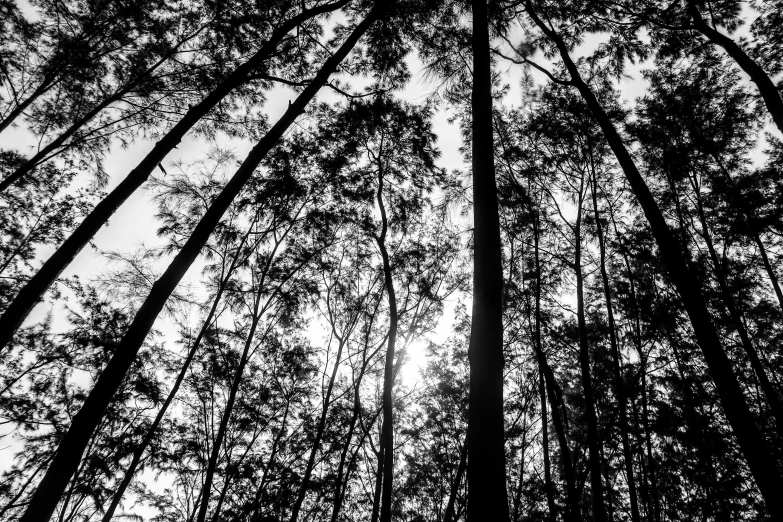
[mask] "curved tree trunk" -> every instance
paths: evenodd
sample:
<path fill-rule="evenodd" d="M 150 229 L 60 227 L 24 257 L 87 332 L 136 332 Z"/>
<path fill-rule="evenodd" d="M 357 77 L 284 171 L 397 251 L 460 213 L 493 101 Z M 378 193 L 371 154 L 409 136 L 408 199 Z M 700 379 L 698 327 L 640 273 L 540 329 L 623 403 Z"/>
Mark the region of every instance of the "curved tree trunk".
<path fill-rule="evenodd" d="M 73 419 L 70 428 L 58 447 L 57 454 L 38 487 L 21 521 L 26 522 L 36 522 L 49 519 L 69 481 L 77 468 L 89 440 L 115 393 L 124 379 L 155 320 L 178 283 L 195 260 L 224 213 L 262 160 L 315 95 L 373 22 L 381 15 L 380 4 L 376 4 L 364 20 L 360 22 L 342 45 L 326 62 L 313 80 L 289 107 L 281 118 L 253 149 L 223 190 L 212 204 L 180 251 L 163 274 L 154 284 L 150 293 L 138 311 L 126 334 L 121 341 L 116 353 L 102 373 L 80 410 Z"/>
<path fill-rule="evenodd" d="M 162 138 L 145 157 L 90 213 L 21 289 L 0 318 L 0 351 L 5 347 L 26 317 L 61 273 L 122 204 L 140 187 L 144 184 L 154 170 L 176 146 L 191 128 L 229 93 L 243 82 L 273 54 L 281 40 L 298 25 L 315 16 L 335 10 L 347 4 L 347 0 L 339 0 L 303 12 L 284 23 L 270 38 L 255 55 L 235 70 L 200 103 L 189 109 L 183 118 Z M 278 138 L 261 141 L 272 143 Z"/>
<path fill-rule="evenodd" d="M 503 354 L 502 291 L 503 285 L 500 232 L 494 164 L 490 51 L 486 0 L 472 0 L 473 23 L 472 164 L 474 222 L 474 264 L 472 325 L 469 349 L 470 379 L 468 422 L 468 492 L 470 500 L 468 507 L 468 522 L 488 521 L 507 522 L 509 518 L 506 483 L 504 440 L 503 393 Z"/>
<path fill-rule="evenodd" d="M 383 472 L 380 517 L 380 522 L 391 522 L 391 502 L 393 482 L 394 445 L 393 436 L 393 395 L 395 346 L 399 320 L 395 293 L 389 256 L 385 241 L 388 230 L 388 218 L 383 199 L 384 181 L 382 159 L 378 161 L 378 187 L 376 197 L 380 212 L 382 224 L 381 234 L 375 238 L 382 256 L 385 285 L 388 297 L 389 315 L 390 321 L 389 325 L 387 349 L 385 357 L 383 392 L 382 404 L 383 414 L 382 429 L 383 433 L 382 444 L 384 448 L 383 455 Z"/>

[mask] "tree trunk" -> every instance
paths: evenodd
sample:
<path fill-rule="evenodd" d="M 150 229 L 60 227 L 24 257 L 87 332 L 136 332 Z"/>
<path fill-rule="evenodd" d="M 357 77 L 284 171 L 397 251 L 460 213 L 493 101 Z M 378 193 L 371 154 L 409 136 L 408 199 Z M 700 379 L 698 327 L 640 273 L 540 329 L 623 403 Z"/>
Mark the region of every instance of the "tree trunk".
<path fill-rule="evenodd" d="M 177 394 L 203 338 L 207 331 L 215 315 L 227 283 L 234 271 L 239 257 L 239 252 L 247 239 L 252 227 L 248 227 L 247 232 L 244 236 L 229 267 L 219 285 L 211 307 L 204 322 L 195 339 L 191 348 L 171 389 L 144 438 L 134 452 L 129 466 L 126 471 L 122 481 L 116 489 L 110 505 L 102 518 L 102 522 L 110 522 L 126 490 L 135 475 L 136 469 L 146 449 L 152 440 L 170 405 Z"/>
<path fill-rule="evenodd" d="M 457 470 L 456 476 L 452 484 L 444 516 L 444 522 L 453 522 L 454 518 L 454 511 L 456 500 L 463 478 L 466 469 L 468 449 L 467 442 L 466 440 L 462 446 L 460 453 L 460 459 Z"/>
<path fill-rule="evenodd" d="M 546 401 L 545 380 L 543 371 L 539 366 L 539 393 L 541 406 L 542 438 L 542 444 L 544 463 L 544 472 L 545 488 L 549 513 L 549 521 L 556 522 L 557 514 L 556 506 L 554 498 L 554 486 L 552 481 L 548 433 L 548 418 Z"/>
<path fill-rule="evenodd" d="M 391 522 L 391 502 L 393 483 L 394 446 L 393 433 L 393 404 L 394 364 L 395 346 L 398 327 L 398 311 L 389 256 L 385 242 L 388 229 L 388 218 L 383 199 L 383 193 L 384 181 L 382 159 L 378 161 L 378 187 L 376 197 L 380 212 L 382 224 L 381 234 L 375 238 L 382 256 L 385 285 L 387 291 L 390 321 L 389 325 L 387 349 L 385 359 L 383 393 L 382 401 L 383 413 L 382 429 L 383 433 L 383 473 L 380 518 L 380 522 Z"/>
<path fill-rule="evenodd" d="M 49 519 L 78 465 L 88 441 L 94 431 L 116 391 L 124 379 L 155 320 L 170 295 L 198 255 L 221 218 L 265 155 L 276 143 L 351 50 L 373 22 L 380 16 L 382 8 L 376 4 L 367 16 L 353 31 L 342 45 L 326 62 L 313 80 L 289 107 L 281 118 L 253 149 L 223 190 L 197 225 L 191 236 L 163 274 L 154 284 L 150 293 L 140 308 L 116 352 L 73 420 L 69 430 L 59 445 L 56 456 L 34 494 L 21 522 L 35 522 Z"/>
<path fill-rule="evenodd" d="M 344 485 L 347 481 L 346 463 L 351 442 L 361 410 L 360 386 L 367 367 L 371 359 L 367 353 L 369 342 L 370 327 L 368 327 L 365 342 L 363 356 L 363 362 L 357 379 L 354 385 L 354 401 L 351 418 L 349 424 L 349 429 L 341 452 L 335 484 L 331 522 L 337 522 L 343 499 Z M 374 322 L 375 312 L 370 319 L 370 325 Z"/>
<path fill-rule="evenodd" d="M 593 169 L 592 176 L 592 201 L 598 236 L 600 269 L 607 311 L 609 334 L 613 366 L 614 389 L 618 402 L 619 420 L 627 482 L 629 490 L 629 497 L 633 522 L 640 522 L 640 515 L 638 505 L 635 479 L 633 468 L 633 459 L 629 435 L 627 413 L 627 398 L 625 386 L 621 377 L 620 358 L 610 285 L 606 265 L 606 254 L 605 241 L 598 207 L 596 174 Z"/>
<path fill-rule="evenodd" d="M 652 503 L 653 521 L 660 522 L 660 506 L 655 469 L 655 462 L 653 458 L 651 435 L 649 424 L 647 389 L 647 359 L 643 351 L 640 310 L 637 299 L 635 282 L 627 250 L 623 244 L 621 251 L 628 276 L 633 314 L 632 338 L 639 358 L 642 378 L 641 389 L 642 397 L 644 441 L 646 445 L 650 484 L 650 494 Z M 609 213 L 615 233 L 619 238 L 619 233 L 611 205 L 609 205 Z"/>
<path fill-rule="evenodd" d="M 585 315 L 582 265 L 581 264 L 581 222 L 582 218 L 584 173 L 579 191 L 576 224 L 574 228 L 575 243 L 574 262 L 573 266 L 576 278 L 577 317 L 579 337 L 579 356 L 587 421 L 587 440 L 588 444 L 593 518 L 596 522 L 604 522 L 606 518 L 601 467 L 602 468 L 600 447 L 601 443 L 599 434 L 593 386 L 590 368 L 590 358 Z"/>
<path fill-rule="evenodd" d="M 15 107 L 0 123 L 0 134 L 13 123 L 32 103 L 49 90 L 57 83 L 57 76 L 61 69 L 58 67 L 48 74 L 32 94 Z"/>
<path fill-rule="evenodd" d="M 297 522 L 299 514 L 307 492 L 311 475 L 315 465 L 315 461 L 317 454 L 320 449 L 321 441 L 325 430 L 328 411 L 330 404 L 333 390 L 342 356 L 343 349 L 348 340 L 343 338 L 338 338 L 338 348 L 335 357 L 335 363 L 328 384 L 317 429 L 315 438 L 312 444 L 302 480 L 301 486 L 293 507 L 290 522 Z"/>
<path fill-rule="evenodd" d="M 207 466 L 205 478 L 200 495 L 201 499 L 196 522 L 205 522 L 209 505 L 210 496 L 221 448 L 226 434 L 241 381 L 243 373 L 249 359 L 250 351 L 255 333 L 263 313 L 260 309 L 260 290 L 264 286 L 259 283 L 259 295 L 257 295 L 253 313 L 253 317 L 244 345 L 239 364 L 233 377 L 229 394 L 221 419 Z"/>
<path fill-rule="evenodd" d="M 36 304 L 61 273 L 122 204 L 146 181 L 154 170 L 192 127 L 230 92 L 245 81 L 275 50 L 286 34 L 303 22 L 313 17 L 339 8 L 346 4 L 348 0 L 341 0 L 304 11 L 286 22 L 278 29 L 253 57 L 235 70 L 200 103 L 189 109 L 185 115 L 154 147 L 126 178 L 101 201 L 21 289 L 0 318 L 0 350 L 6 346 L 18 328 Z M 298 113 L 291 106 L 280 121 L 290 124 Z M 271 147 L 277 139 L 270 136 L 278 131 L 273 128 L 262 143 Z"/>
<path fill-rule="evenodd" d="M 757 86 L 760 94 L 773 120 L 779 131 L 783 133 L 783 100 L 774 83 L 761 66 L 757 63 L 731 38 L 721 33 L 706 22 L 703 18 L 694 0 L 688 0 L 688 11 L 694 23 L 694 27 L 712 43 L 723 48 L 727 53 Z"/>
<path fill-rule="evenodd" d="M 660 256 L 689 316 L 695 335 L 716 386 L 722 405 L 769 512 L 774 519 L 783 519 L 783 478 L 751 414 L 743 394 L 710 316 L 697 281 L 693 276 L 656 202 L 612 122 L 591 90 L 581 77 L 575 64 L 570 58 L 567 47 L 561 38 L 537 17 L 527 1 L 528 12 L 536 24 L 556 45 L 570 75 L 572 83 L 579 91 L 602 130 L 620 165 L 630 186 L 643 210 L 657 243 Z"/>
<path fill-rule="evenodd" d="M 732 324 L 740 337 L 741 343 L 772 413 L 777 430 L 778 438 L 783 442 L 783 406 L 778 395 L 771 382 L 748 333 L 743 320 L 742 314 L 738 308 L 729 288 L 728 283 L 710 233 L 697 185 L 693 185 L 696 199 L 696 204 L 699 221 L 702 229 L 702 235 L 704 239 L 713 265 L 713 269 L 719 288 L 719 294 L 728 313 Z"/>
<path fill-rule="evenodd" d="M 472 0 L 473 23 L 472 164 L 474 218 L 474 267 L 472 325 L 469 349 L 470 375 L 470 389 L 468 419 L 468 489 L 469 495 L 468 522 L 490 521 L 505 522 L 509 520 L 505 473 L 503 394 L 503 349 L 502 296 L 503 283 L 500 233 L 494 165 L 492 113 L 491 68 L 486 0 Z"/>
<path fill-rule="evenodd" d="M 539 245 L 540 227 L 539 216 L 535 215 L 533 224 L 534 238 L 534 251 L 536 271 L 535 308 L 536 321 L 535 341 L 534 345 L 540 373 L 543 375 L 552 412 L 553 422 L 560 449 L 561 461 L 566 481 L 566 521 L 571 522 L 578 522 L 581 518 L 578 495 L 576 488 L 576 479 L 570 452 L 567 440 L 563 417 L 566 413 L 561 391 L 557 385 L 552 371 L 547 362 L 543 349 L 541 337 L 541 269 Z"/>

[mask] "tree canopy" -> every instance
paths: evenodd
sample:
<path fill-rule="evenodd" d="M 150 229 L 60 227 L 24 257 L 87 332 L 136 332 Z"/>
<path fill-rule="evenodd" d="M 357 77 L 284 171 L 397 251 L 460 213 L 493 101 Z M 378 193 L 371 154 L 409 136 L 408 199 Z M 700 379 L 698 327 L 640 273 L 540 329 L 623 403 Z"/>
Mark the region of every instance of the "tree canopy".
<path fill-rule="evenodd" d="M 78 522 L 124 520 L 208 522 L 708 521 L 783 520 L 783 67 L 781 1 L 321 0 L 192 0 L 0 0 L 0 520 Z"/>

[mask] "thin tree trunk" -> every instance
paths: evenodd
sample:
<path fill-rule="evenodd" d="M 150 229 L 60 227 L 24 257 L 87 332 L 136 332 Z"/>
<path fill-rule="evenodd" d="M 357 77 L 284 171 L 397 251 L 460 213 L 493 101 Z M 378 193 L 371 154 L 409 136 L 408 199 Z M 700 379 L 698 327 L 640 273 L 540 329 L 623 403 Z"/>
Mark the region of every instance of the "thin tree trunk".
<path fill-rule="evenodd" d="M 325 430 L 328 411 L 331 402 L 331 398 L 339 367 L 341 360 L 343 349 L 348 340 L 344 338 L 338 338 L 338 346 L 335 357 L 335 361 L 331 375 L 327 386 L 327 390 L 325 395 L 321 413 L 317 427 L 316 435 L 311 447 L 310 452 L 303 476 L 299 492 L 292 508 L 292 513 L 290 518 L 290 522 L 297 522 L 300 511 L 308 490 L 311 475 L 315 465 L 315 461 L 317 454 L 320 449 L 322 438 Z"/>
<path fill-rule="evenodd" d="M 555 490 L 551 474 L 551 468 L 548 431 L 549 423 L 547 408 L 546 376 L 543 367 L 539 359 L 539 390 L 541 406 L 542 442 L 544 461 L 545 488 L 549 513 L 550 522 L 556 522 L 557 512 L 554 496 Z M 533 210 L 534 253 L 536 273 L 534 313 L 534 340 L 536 354 L 543 353 L 541 342 L 541 280 L 539 250 L 539 227 L 537 210 Z"/>
<path fill-rule="evenodd" d="M 486 0 L 472 0 L 473 26 L 472 151 L 473 202 L 474 214 L 474 264 L 472 325 L 469 349 L 470 379 L 468 422 L 468 453 L 470 464 L 467 471 L 469 497 L 468 522 L 488 521 L 507 522 L 509 518 L 505 471 L 503 400 L 503 354 L 502 291 L 503 285 L 500 232 L 494 164 L 490 48 Z"/>
<path fill-rule="evenodd" d="M 539 366 L 539 391 L 541 406 L 542 438 L 542 444 L 544 463 L 544 473 L 545 489 L 549 514 L 549 518 L 551 522 L 556 522 L 557 514 L 556 506 L 554 498 L 554 485 L 552 481 L 550 456 L 549 449 L 547 404 L 546 403 L 545 379 L 543 370 Z"/>
<path fill-rule="evenodd" d="M 13 109 L 0 123 L 0 134 L 13 123 L 34 101 L 47 92 L 57 83 L 56 80 L 60 69 L 57 68 L 45 78 L 36 90 Z"/>
<path fill-rule="evenodd" d="M 384 438 L 385 436 L 385 432 L 382 428 L 379 444 L 379 448 L 377 454 L 377 460 L 375 474 L 375 481 L 373 493 L 373 501 L 371 515 L 371 522 L 378 522 L 380 515 L 381 494 L 383 479 L 383 467 L 385 462 L 384 455 L 385 449 L 386 447 Z"/>
<path fill-rule="evenodd" d="M 130 92 L 173 56 L 180 47 L 200 33 L 207 26 L 202 26 L 199 30 L 182 39 L 167 53 L 144 71 L 105 98 L 79 118 L 57 137 L 41 149 L 31 158 L 26 161 L 12 173 L 0 181 L 0 193 L 30 173 L 40 164 L 60 154 L 67 149 L 72 147 L 76 143 L 65 144 L 66 141 L 74 135 L 108 106 L 117 101 Z"/>
<path fill-rule="evenodd" d="M 598 236 L 600 269 L 607 310 L 609 333 L 613 366 L 614 387 L 618 402 L 620 428 L 627 482 L 629 490 L 629 497 L 633 522 L 640 522 L 640 517 L 633 466 L 633 459 L 629 435 L 627 413 L 627 399 L 625 386 L 621 377 L 620 358 L 610 285 L 606 265 L 606 255 L 605 240 L 598 207 L 596 174 L 593 168 L 592 177 L 592 201 Z"/>
<path fill-rule="evenodd" d="M 544 378 L 554 426 L 560 449 L 561 461 L 566 481 L 566 519 L 570 522 L 578 522 L 581 518 L 578 495 L 576 488 L 576 479 L 566 434 L 563 417 L 566 413 L 561 391 L 556 383 L 554 374 L 548 364 L 543 349 L 541 337 L 541 269 L 539 245 L 540 223 L 537 213 L 533 221 L 534 239 L 534 253 L 537 278 L 535 293 L 535 313 L 536 317 L 535 348 L 539 369 Z"/>
<path fill-rule="evenodd" d="M 572 85 L 577 88 L 600 126 L 642 208 L 656 240 L 661 258 L 689 316 L 696 338 L 709 368 L 727 418 L 736 436 L 740 447 L 772 517 L 783 520 L 783 478 L 777 468 L 777 464 L 757 427 L 721 342 L 708 311 L 698 284 L 685 260 L 656 202 L 612 122 L 590 88 L 581 77 L 577 68 L 568 53 L 568 48 L 561 38 L 536 15 L 527 0 L 527 10 L 533 20 L 555 44 L 571 77 Z"/>
<path fill-rule="evenodd" d="M 706 22 L 702 16 L 694 0 L 688 0 L 688 11 L 693 21 L 694 27 L 712 43 L 723 48 L 727 53 L 757 86 L 760 94 L 778 130 L 783 133 L 783 100 L 773 81 L 760 65 L 753 60 L 732 38 L 721 33 Z"/>
<path fill-rule="evenodd" d="M 705 241 L 713 266 L 714 273 L 718 283 L 720 297 L 729 314 L 732 324 L 740 337 L 741 343 L 769 406 L 777 429 L 778 436 L 783 442 L 783 406 L 778 395 L 771 382 L 748 333 L 743 320 L 742 314 L 737 307 L 736 303 L 730 290 L 710 233 L 697 185 L 692 185 L 695 192 L 697 213 L 702 230 L 702 235 Z"/>
<path fill-rule="evenodd" d="M 336 522 L 342 506 L 343 497 L 342 493 L 344 488 L 343 484 L 347 479 L 345 467 L 354 432 L 356 429 L 356 424 L 362 409 L 361 397 L 359 393 L 359 389 L 370 359 L 366 358 L 363 363 L 357 380 L 354 385 L 353 404 L 353 409 L 348 427 L 348 433 L 345 438 L 345 442 L 342 450 L 340 453 L 340 462 L 337 467 L 337 476 L 334 487 L 334 497 L 332 500 L 332 511 L 331 522 Z M 365 353 L 367 349 L 367 343 L 365 343 Z M 367 340 L 370 339 L 368 334 Z"/>
<path fill-rule="evenodd" d="M 380 518 L 380 522 L 391 522 L 391 502 L 393 483 L 394 446 L 393 433 L 393 397 L 395 345 L 398 327 L 398 311 L 389 256 L 385 242 L 388 230 L 388 218 L 383 199 L 383 191 L 384 183 L 382 159 L 378 160 L 378 187 L 376 197 L 380 212 L 382 224 L 381 234 L 376 239 L 382 257 L 385 285 L 388 297 L 389 315 L 389 325 L 387 349 L 385 359 L 383 393 L 383 419 L 382 424 L 384 452 L 383 473 Z"/>
<path fill-rule="evenodd" d="M 632 336 L 639 359 L 642 378 L 642 384 L 641 389 L 642 397 L 644 441 L 646 445 L 650 482 L 650 493 L 653 506 L 652 509 L 655 522 L 660 522 L 660 506 L 652 447 L 648 409 L 647 386 L 647 358 L 643 351 L 640 310 L 636 292 L 636 283 L 634 279 L 628 254 L 625 246 L 621 246 L 621 251 L 628 276 L 633 314 L 633 321 Z M 608 205 L 609 213 L 615 233 L 619 238 L 619 233 L 611 205 Z"/>
<path fill-rule="evenodd" d="M 169 407 L 176 395 L 189 369 L 193 359 L 215 315 L 227 283 L 233 273 L 239 258 L 239 253 L 253 227 L 248 227 L 247 233 L 245 234 L 229 267 L 219 286 L 208 314 L 191 347 L 176 379 L 166 399 L 159 410 L 152 424 L 139 445 L 135 450 L 130 464 L 126 471 L 122 481 L 116 489 L 110 505 L 102 518 L 102 522 L 110 522 L 135 474 L 138 465 L 143 455 L 153 438 Z"/>
<path fill-rule="evenodd" d="M 341 452 L 335 484 L 331 522 L 337 522 L 343 499 L 344 482 L 347 482 L 347 473 L 345 467 L 352 438 L 355 431 L 357 421 L 361 412 L 361 406 L 360 385 L 371 358 L 367 356 L 369 341 L 370 326 L 368 326 L 363 355 L 363 363 L 358 376 L 354 385 L 354 401 L 351 418 L 349 424 L 349 429 Z M 375 312 L 370 319 L 370 325 L 374 322 Z"/>
<path fill-rule="evenodd" d="M 579 337 L 579 356 L 587 421 L 587 440 L 588 444 L 593 518 L 596 522 L 605 522 L 606 516 L 602 479 L 600 441 L 593 386 L 590 368 L 590 358 L 585 315 L 583 280 L 581 257 L 581 229 L 584 183 L 584 173 L 579 190 L 577 214 L 574 230 L 575 242 L 574 262 L 573 266 L 576 278 L 577 317 Z"/>
<path fill-rule="evenodd" d="M 276 434 L 273 442 L 269 458 L 266 465 L 263 470 L 263 475 L 260 483 L 255 495 L 253 505 L 253 514 L 250 520 L 255 521 L 259 519 L 259 514 L 261 497 L 268 482 L 269 471 L 275 460 L 279 446 L 285 430 L 286 422 L 290 411 L 291 403 L 293 399 L 293 394 L 286 398 L 286 403 L 283 416 L 281 422 L 280 428 Z"/>
<path fill-rule="evenodd" d="M 444 522 L 453 522 L 454 518 L 454 511 L 456 500 L 463 478 L 467 465 L 467 458 L 468 450 L 467 441 L 465 441 L 462 446 L 460 453 L 460 461 L 458 465 L 456 476 L 452 484 L 444 516 Z"/>
<path fill-rule="evenodd" d="M 260 293 L 263 285 L 259 283 L 259 293 L 256 297 L 253 313 L 253 319 L 245 341 L 239 364 L 233 377 L 229 394 L 221 419 L 207 466 L 205 479 L 201 489 L 201 500 L 196 522 L 205 522 L 208 509 L 214 475 L 217 468 L 217 463 L 233 410 L 243 373 L 249 359 L 250 351 L 255 333 L 263 313 L 260 309 Z"/>
<path fill-rule="evenodd" d="M 73 420 L 70 428 L 59 445 L 56 456 L 34 494 L 21 522 L 36 522 L 50 517 L 78 464 L 89 440 L 116 391 L 124 379 L 155 320 L 178 283 L 196 258 L 224 213 L 266 154 L 276 143 L 351 50 L 373 22 L 382 14 L 381 4 L 377 3 L 363 21 L 359 23 L 343 44 L 326 62 L 313 80 L 289 107 L 281 118 L 253 149 L 223 190 L 197 225 L 191 236 L 163 274 L 155 283 L 150 293 L 140 308 L 116 352 Z"/>
<path fill-rule="evenodd" d="M 33 157 L 27 160 L 14 171 L 0 181 L 0 193 L 4 192 L 10 187 L 26 176 L 41 163 L 63 152 L 68 146 L 60 148 L 66 141 L 104 109 L 125 94 L 124 92 L 106 98 L 80 118 L 53 140 L 33 155 Z"/>
<path fill-rule="evenodd" d="M 164 136 L 122 182 L 103 199 L 28 281 L 21 289 L 0 318 L 0 350 L 9 343 L 13 335 L 32 309 L 61 273 L 122 204 L 147 180 L 153 171 L 193 126 L 235 88 L 243 83 L 275 50 L 287 33 L 310 18 L 339 8 L 346 4 L 348 0 L 340 0 L 310 9 L 285 22 L 270 38 L 253 57 L 235 70 L 201 102 L 188 110 L 184 117 Z M 308 93 L 300 109 L 295 109 L 299 101 L 290 107 L 279 123 L 288 126 L 313 95 Z M 274 127 L 259 145 L 263 148 L 274 144 L 277 131 Z M 262 154 L 261 149 L 255 147 L 256 154 Z M 318 86 L 327 80 L 325 76 Z"/>
<path fill-rule="evenodd" d="M 743 201 L 741 192 L 736 185 L 728 170 L 716 155 L 712 155 L 719 167 L 719 169 L 735 194 L 737 198 L 740 214 L 744 222 L 747 229 L 747 235 L 756 245 L 759 250 L 763 265 L 770 281 L 779 304 L 781 312 L 783 312 L 783 292 L 780 287 L 779 280 L 775 272 L 769 259 L 767 250 L 760 236 L 762 229 L 759 225 L 753 213 L 749 211 Z"/>

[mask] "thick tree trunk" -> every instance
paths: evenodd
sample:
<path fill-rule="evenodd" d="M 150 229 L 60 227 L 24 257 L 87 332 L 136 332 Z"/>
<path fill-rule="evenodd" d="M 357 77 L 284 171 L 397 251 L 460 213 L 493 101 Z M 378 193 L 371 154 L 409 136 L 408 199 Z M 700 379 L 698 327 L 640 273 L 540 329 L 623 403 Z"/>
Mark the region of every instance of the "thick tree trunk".
<path fill-rule="evenodd" d="M 189 109 L 185 115 L 154 147 L 128 176 L 100 202 L 22 288 L 0 318 L 0 350 L 8 344 L 17 329 L 54 281 L 113 214 L 149 177 L 154 170 L 192 127 L 230 92 L 245 81 L 276 49 L 281 40 L 293 29 L 310 18 L 339 8 L 346 4 L 348 0 L 341 0 L 304 11 L 281 26 L 253 57 L 235 70 L 200 103 Z M 298 113 L 292 105 L 281 120 L 287 126 Z M 273 128 L 262 143 L 271 147 L 277 139 L 271 136 L 277 132 Z"/>
<path fill-rule="evenodd" d="M 688 0 L 688 11 L 693 21 L 694 27 L 712 43 L 723 48 L 727 53 L 757 86 L 760 94 L 778 130 L 783 133 L 783 100 L 777 88 L 772 80 L 759 64 L 754 61 L 732 38 L 721 33 L 706 22 L 702 16 L 694 0 Z"/>
<path fill-rule="evenodd" d="M 590 365 L 590 358 L 585 315 L 583 280 L 581 260 L 581 228 L 583 197 L 584 174 L 583 176 L 578 199 L 576 223 L 574 230 L 575 249 L 573 266 L 576 279 L 577 316 L 579 339 L 579 356 L 585 404 L 585 412 L 587 420 L 587 441 L 588 445 L 592 503 L 593 511 L 593 520 L 597 522 L 604 522 L 606 518 L 602 477 L 601 446 Z"/>
<path fill-rule="evenodd" d="M 70 429 L 59 445 L 56 456 L 32 497 L 22 522 L 35 522 L 49 519 L 69 481 L 77 468 L 86 445 L 115 393 L 124 379 L 156 318 L 179 282 L 199 254 L 218 222 L 262 160 L 306 106 L 381 13 L 381 3 L 376 5 L 347 38 L 343 44 L 326 62 L 313 80 L 289 107 L 281 118 L 253 149 L 223 190 L 197 225 L 191 236 L 163 274 L 154 284 L 150 293 L 140 308 L 116 352 L 72 422 Z"/>
<path fill-rule="evenodd" d="M 378 161 L 378 187 L 376 197 L 380 212 L 382 225 L 381 234 L 375 238 L 382 257 L 385 286 L 388 298 L 389 314 L 389 324 L 387 348 L 385 359 L 383 391 L 382 401 L 383 417 L 382 426 L 383 436 L 384 456 L 380 517 L 380 522 L 391 522 L 391 502 L 393 483 L 394 444 L 393 435 L 393 396 L 395 347 L 399 320 L 395 293 L 389 255 L 385 242 L 388 230 L 388 218 L 383 199 L 384 178 L 382 160 Z"/>
<path fill-rule="evenodd" d="M 469 350 L 470 374 L 470 390 L 468 420 L 468 497 L 468 522 L 507 522 L 509 517 L 505 474 L 503 395 L 503 351 L 502 292 L 503 284 L 500 233 L 494 165 L 492 113 L 491 68 L 486 0 L 472 0 L 473 24 L 472 163 L 474 222 L 474 265 L 472 326 Z"/>
<path fill-rule="evenodd" d="M 603 132 L 621 167 L 649 223 L 659 249 L 659 254 L 678 293 L 689 317 L 696 337 L 710 371 L 727 418 L 733 430 L 771 516 L 775 519 L 783 519 L 783 478 L 754 420 L 710 316 L 697 281 L 693 276 L 653 196 L 611 120 L 590 88 L 581 77 L 576 66 L 569 56 L 568 48 L 560 37 L 535 15 L 528 0 L 528 12 L 536 24 L 555 44 L 571 77 L 571 82 L 579 91 Z"/>
<path fill-rule="evenodd" d="M 621 377 L 620 358 L 610 285 L 606 265 L 606 254 L 605 241 L 598 206 L 596 174 L 593 170 L 591 187 L 593 208 L 597 229 L 599 248 L 599 259 L 602 282 L 607 309 L 608 325 L 613 367 L 614 389 L 618 401 L 619 419 L 619 426 L 621 435 L 626 476 L 628 486 L 632 520 L 634 522 L 640 522 L 640 517 L 633 466 L 633 456 L 630 443 L 627 414 L 627 398 L 625 386 Z"/>

